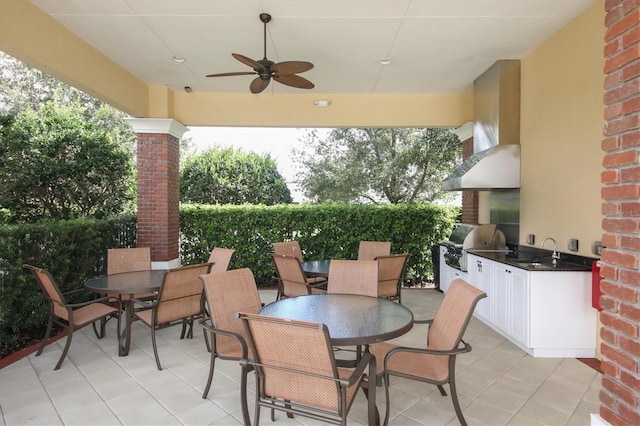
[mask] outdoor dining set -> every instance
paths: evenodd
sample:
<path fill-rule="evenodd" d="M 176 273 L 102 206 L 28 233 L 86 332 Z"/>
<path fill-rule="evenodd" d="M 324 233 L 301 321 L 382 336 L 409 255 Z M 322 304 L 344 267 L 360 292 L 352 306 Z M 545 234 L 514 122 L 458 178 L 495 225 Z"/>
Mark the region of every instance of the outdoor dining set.
<path fill-rule="evenodd" d="M 180 339 L 193 337 L 193 325 L 197 320 L 204 331 L 205 350 L 210 351 L 210 367 L 202 397 L 207 398 L 213 381 L 216 359 L 237 361 L 241 366 L 240 395 L 244 425 L 251 424 L 247 391 L 248 374 L 255 373 L 255 401 L 254 424 L 259 424 L 261 406 L 271 410 L 271 419 L 275 421 L 275 411 L 285 412 L 288 417 L 301 416 L 335 424 L 346 424 L 347 416 L 359 388 L 367 395 L 368 424 L 379 424 L 381 417 L 376 406 L 376 387 L 384 386 L 386 402 L 384 424 L 389 421 L 391 401 L 388 386 L 391 375 L 435 384 L 443 396 L 447 395 L 443 385 L 447 384 L 460 424 L 466 424 L 458 399 L 455 384 L 455 358 L 472 349 L 462 338 L 476 305 L 486 294 L 462 280 L 455 281 L 447 292 L 435 317 L 427 320 L 416 319 L 410 309 L 401 304 L 401 285 L 409 254 L 391 254 L 391 242 L 361 241 L 357 259 L 305 260 L 298 241 L 273 242 L 272 258 L 278 290 L 275 302 L 265 305 L 261 302 L 253 272 L 248 268 L 230 269 L 235 249 L 214 247 L 207 262 L 165 270 L 151 270 L 150 248 L 108 249 L 107 275 L 87 279 L 83 290 L 96 296 L 85 303 L 68 304 L 48 270 L 28 265 L 49 300 L 50 312 L 47 330 L 36 356 L 42 354 L 55 324 L 67 330 L 67 340 L 54 370 L 61 367 L 70 347 L 74 331 L 91 323 L 97 338 L 105 337 L 107 320 L 117 321 L 118 356 L 128 356 L 131 346 L 131 325 L 138 320 L 150 329 L 154 355 L 158 370 L 162 370 L 155 330 L 181 324 Z M 404 335 L 416 324 L 425 324 L 425 345 L 421 348 L 398 346 L 388 341 Z"/>

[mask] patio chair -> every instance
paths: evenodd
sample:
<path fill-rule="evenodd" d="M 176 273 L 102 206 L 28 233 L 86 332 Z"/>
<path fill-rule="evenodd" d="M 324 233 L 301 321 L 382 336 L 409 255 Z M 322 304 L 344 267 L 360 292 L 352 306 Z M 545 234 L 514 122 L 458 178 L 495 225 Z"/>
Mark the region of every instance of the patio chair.
<path fill-rule="evenodd" d="M 209 273 L 211 264 L 205 263 L 174 268 L 167 271 L 157 297 L 154 301 L 150 302 L 134 299 L 135 304 L 142 307 L 133 311 L 133 316 L 143 322 L 151 329 L 152 345 L 158 370 L 162 370 L 158 355 L 156 337 L 156 330 L 178 324 L 182 324 L 181 340 L 185 335 L 186 326 L 189 325 L 190 331 L 187 336 L 192 337 L 193 320 L 204 317 L 203 286 L 198 276 Z"/>
<path fill-rule="evenodd" d="M 225 248 L 215 247 L 211 252 L 209 258 L 207 262 L 212 264 L 211 268 L 210 273 L 226 271 L 229 267 L 230 263 L 234 256 L 237 250 L 230 248 Z"/>
<path fill-rule="evenodd" d="M 446 396 L 446 392 L 443 385 L 448 383 L 454 408 L 461 426 L 466 424 L 458 399 L 455 382 L 455 365 L 457 355 L 472 351 L 471 346 L 462 340 L 465 331 L 478 301 L 487 296 L 484 292 L 478 289 L 461 279 L 456 279 L 451 285 L 442 302 L 433 320 L 415 320 L 415 324 L 429 324 L 428 332 L 426 336 L 426 348 L 399 347 L 387 342 L 370 344 L 370 350 L 378 360 L 377 377 L 383 377 L 387 401 L 384 425 L 388 422 L 391 402 L 389 398 L 389 377 L 392 375 L 437 385 L 441 395 Z"/>
<path fill-rule="evenodd" d="M 386 298 L 389 300 L 396 300 L 401 304 L 401 285 L 407 263 L 410 255 L 405 253 L 406 254 L 399 254 L 378 256 L 374 259 L 378 261 L 379 270 L 378 277 L 379 282 L 378 287 L 378 296 Z"/>
<path fill-rule="evenodd" d="M 326 293 L 326 279 L 319 277 L 307 277 L 303 270 L 299 259 L 291 255 L 281 255 L 272 253 L 270 254 L 276 269 L 276 273 L 279 286 L 276 300 L 283 298 L 312 294 L 319 294 Z"/>
<path fill-rule="evenodd" d="M 378 280 L 379 272 L 378 261 L 370 260 L 331 260 L 329 271 L 327 289 L 327 293 L 356 294 L 377 297 L 379 293 L 378 284 Z"/>
<path fill-rule="evenodd" d="M 275 420 L 274 410 L 286 412 L 288 416 L 299 415 L 328 423 L 345 425 L 347 416 L 360 386 L 364 386 L 368 397 L 368 411 L 370 424 L 374 423 L 377 413 L 375 402 L 375 380 L 366 380 L 366 376 L 373 378 L 376 367 L 376 360 L 368 353 L 361 358 L 354 369 L 346 369 L 338 368 L 333 352 L 328 329 L 324 324 L 305 322 L 240 312 L 239 317 L 244 324 L 250 349 L 254 356 L 244 360 L 240 364 L 256 369 L 256 399 L 254 424 L 259 425 L 261 407 L 271 408 L 271 421 Z"/>
<path fill-rule="evenodd" d="M 59 370 L 69 350 L 74 332 L 88 324 L 105 318 L 109 316 L 117 316 L 119 326 L 119 309 L 103 302 L 109 301 L 108 296 L 82 303 L 69 304 L 64 296 L 84 291 L 84 289 L 80 289 L 62 293 L 50 273 L 46 270 L 33 266 L 24 264 L 24 268 L 33 272 L 49 303 L 49 318 L 45 336 L 36 354 L 38 357 L 43 351 L 51 334 L 53 322 L 68 330 L 67 338 L 65 346 L 54 370 Z M 102 338 L 104 334 L 99 335 L 94 327 L 97 337 Z"/>
<path fill-rule="evenodd" d="M 206 336 L 210 334 L 206 341 L 211 341 L 211 352 L 209 373 L 206 385 L 202 397 L 206 399 L 210 389 L 214 373 L 216 358 L 237 361 L 248 358 L 251 353 L 247 347 L 244 327 L 236 315 L 239 311 L 257 313 L 262 307 L 253 273 L 249 268 L 232 270 L 207 274 L 200 277 L 204 287 L 204 291 L 210 311 L 210 318 L 201 320 L 200 323 Z M 246 402 L 247 374 L 252 368 L 243 365 L 241 376 L 241 389 L 243 413 L 245 424 L 250 424 Z"/>
<path fill-rule="evenodd" d="M 298 241 L 288 241 L 284 242 L 278 242 L 272 243 L 273 253 L 283 255 L 295 256 L 300 262 L 304 262 L 303 254 L 302 254 L 300 245 Z"/>
<path fill-rule="evenodd" d="M 367 241 L 360 241 L 359 245 L 358 256 L 357 260 L 374 260 L 376 256 L 388 255 L 391 254 L 391 242 Z"/>

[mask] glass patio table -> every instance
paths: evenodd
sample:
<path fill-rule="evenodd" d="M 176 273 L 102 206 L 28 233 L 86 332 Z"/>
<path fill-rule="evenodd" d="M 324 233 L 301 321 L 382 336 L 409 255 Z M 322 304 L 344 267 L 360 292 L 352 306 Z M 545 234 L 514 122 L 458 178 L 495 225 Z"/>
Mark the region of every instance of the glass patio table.
<path fill-rule="evenodd" d="M 118 352 L 120 356 L 126 356 L 129 352 L 131 340 L 131 326 L 133 315 L 133 298 L 135 294 L 153 292 L 159 291 L 167 271 L 168 270 L 146 270 L 144 271 L 127 272 L 96 277 L 87 280 L 84 284 L 85 288 L 89 291 L 100 294 L 117 295 L 123 308 L 125 316 L 124 328 L 122 331 L 118 326 Z M 121 295 L 128 295 L 128 298 L 123 299 Z"/>
<path fill-rule="evenodd" d="M 309 260 L 301 263 L 302 268 L 305 273 L 309 276 L 328 277 L 330 264 L 330 260 Z"/>

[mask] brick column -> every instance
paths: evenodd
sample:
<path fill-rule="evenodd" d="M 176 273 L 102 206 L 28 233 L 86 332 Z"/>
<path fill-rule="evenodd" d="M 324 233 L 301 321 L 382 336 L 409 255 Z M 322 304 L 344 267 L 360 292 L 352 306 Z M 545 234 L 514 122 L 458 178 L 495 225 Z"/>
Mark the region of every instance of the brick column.
<path fill-rule="evenodd" d="M 605 48 L 605 126 L 602 147 L 606 154 L 603 163 L 602 181 L 603 245 L 601 275 L 601 288 L 604 294 L 601 299 L 601 347 L 603 376 L 600 397 L 600 416 L 609 423 L 616 425 L 640 425 L 640 271 L 640 76 L 640 3 L 636 0 L 605 0 L 606 18 Z"/>
<path fill-rule="evenodd" d="M 179 154 L 180 138 L 188 129 L 177 121 L 170 119 L 128 119 L 137 135 L 137 240 L 138 247 L 151 247 L 152 266 L 155 270 L 180 266 L 179 251 Z"/>
<path fill-rule="evenodd" d="M 461 196 L 462 206 L 461 223 L 467 223 L 474 224 L 478 223 L 478 213 L 479 203 L 478 198 L 479 196 L 478 191 L 462 191 Z M 462 155 L 463 161 L 472 155 L 474 151 L 473 138 L 473 122 L 462 125 L 453 132 L 458 136 L 462 143 Z"/>

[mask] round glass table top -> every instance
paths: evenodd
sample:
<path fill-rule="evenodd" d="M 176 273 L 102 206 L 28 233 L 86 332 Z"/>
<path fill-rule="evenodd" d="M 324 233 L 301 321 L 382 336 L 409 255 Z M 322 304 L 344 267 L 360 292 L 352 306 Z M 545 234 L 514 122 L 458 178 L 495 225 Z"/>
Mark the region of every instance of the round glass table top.
<path fill-rule="evenodd" d="M 121 294 L 151 292 L 159 290 L 162 283 L 167 272 L 166 270 L 147 270 L 143 271 L 128 272 L 97 277 L 89 279 L 85 282 L 85 286 L 88 290 L 99 293 L 110 294 Z"/>
<path fill-rule="evenodd" d="M 403 305 L 381 298 L 366 296 L 343 294 L 321 294 L 301 296 L 279 300 L 263 307 L 260 312 L 261 315 L 327 324 L 333 345 L 358 345 L 367 344 L 389 340 L 402 335 L 409 331 L 413 325 L 413 313 Z"/>

